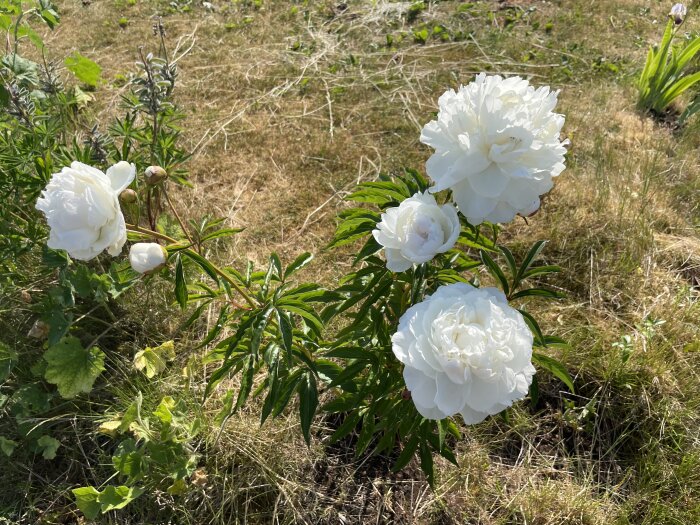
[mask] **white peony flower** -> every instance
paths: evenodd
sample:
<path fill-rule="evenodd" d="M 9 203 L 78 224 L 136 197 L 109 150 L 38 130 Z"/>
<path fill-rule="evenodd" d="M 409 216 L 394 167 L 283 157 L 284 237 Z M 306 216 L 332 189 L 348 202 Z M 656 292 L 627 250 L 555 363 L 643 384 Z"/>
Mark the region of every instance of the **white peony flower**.
<path fill-rule="evenodd" d="M 423 417 L 439 420 L 460 412 L 467 424 L 479 423 L 488 416 L 498 413 L 526 395 L 535 370 L 531 362 L 533 337 L 522 315 L 508 304 L 505 294 L 494 288 L 475 288 L 463 282 L 441 287 L 430 297 L 408 309 L 400 319 L 398 330 L 392 338 L 394 355 L 405 365 L 403 376 L 418 411 Z"/>
<path fill-rule="evenodd" d="M 129 260 L 132 267 L 137 273 L 146 273 L 159 269 L 165 265 L 167 258 L 167 251 L 160 245 L 156 243 L 136 243 L 131 246 L 129 254 Z"/>
<path fill-rule="evenodd" d="M 437 119 L 425 125 L 421 134 L 421 141 L 436 150 L 426 163 L 427 174 L 436 182 L 433 192 L 450 188 L 460 212 L 474 225 L 489 221 L 495 223 L 509 222 L 518 214 L 526 216 L 537 210 L 540 204 L 539 198 L 553 187 L 552 177 L 558 176 L 565 168 L 564 159 L 566 142 L 559 139 L 565 116 L 553 112 L 557 102 L 558 92 L 551 92 L 549 87 L 534 88 L 521 77 L 503 78 L 499 76 L 487 76 L 482 73 L 473 82 L 457 91 L 449 90 L 440 97 Z"/>
<path fill-rule="evenodd" d="M 124 161 L 119 162 L 107 170 L 106 174 L 97 169 L 76 161 L 69 167 L 64 167 L 61 172 L 54 174 L 36 204 L 36 208 L 45 214 L 50 230 L 48 247 L 66 250 L 72 258 L 89 261 L 106 249 L 110 255 L 115 256 L 119 254 L 126 240 L 126 230 L 124 218 L 119 205 L 118 196 L 134 179 L 136 171 L 135 166 Z"/>
<path fill-rule="evenodd" d="M 439 206 L 433 196 L 427 192 L 416 194 L 400 203 L 399 207 L 389 208 L 382 214 L 381 221 L 372 233 L 377 242 L 384 247 L 388 270 L 395 272 L 402 272 L 408 269 L 414 264 L 420 264 L 431 260 L 438 253 L 442 253 L 452 248 L 455 244 L 460 232 L 460 224 L 456 209 L 450 204 Z"/>

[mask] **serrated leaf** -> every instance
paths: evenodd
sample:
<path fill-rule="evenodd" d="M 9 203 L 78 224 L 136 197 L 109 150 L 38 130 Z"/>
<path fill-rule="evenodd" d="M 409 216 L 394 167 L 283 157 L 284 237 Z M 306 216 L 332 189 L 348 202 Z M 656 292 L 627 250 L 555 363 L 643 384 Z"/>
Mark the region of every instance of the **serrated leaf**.
<path fill-rule="evenodd" d="M 76 505 L 88 520 L 94 520 L 99 515 L 100 509 L 100 505 L 97 500 L 100 492 L 92 486 L 82 487 L 71 490 L 75 498 Z"/>
<path fill-rule="evenodd" d="M 103 514 L 112 510 L 116 510 L 121 509 L 140 496 L 144 491 L 144 489 L 136 487 L 118 486 L 107 486 L 97 497 L 97 501 L 100 505 L 100 509 Z"/>
<path fill-rule="evenodd" d="M 155 348 L 148 347 L 136 353 L 134 360 L 134 365 L 136 369 L 144 372 L 147 378 L 151 379 L 165 370 L 167 363 L 175 359 L 174 341 L 168 341 Z"/>
<path fill-rule="evenodd" d="M 17 445 L 18 444 L 14 441 L 4 437 L 5 436 L 0 436 L 0 451 L 8 457 L 12 455 Z"/>
<path fill-rule="evenodd" d="M 102 68 L 93 61 L 83 56 L 76 51 L 64 60 L 64 63 L 67 69 L 73 73 L 78 80 L 91 87 L 96 87 L 101 77 Z"/>
<path fill-rule="evenodd" d="M 90 392 L 97 377 L 105 370 L 104 365 L 105 354 L 96 347 L 89 349 L 83 349 L 79 339 L 73 337 L 65 337 L 57 344 L 49 348 L 44 355 L 44 359 L 48 362 L 44 378 L 49 382 L 56 385 L 61 396 L 65 398 L 72 398 L 81 393 L 86 393 Z"/>

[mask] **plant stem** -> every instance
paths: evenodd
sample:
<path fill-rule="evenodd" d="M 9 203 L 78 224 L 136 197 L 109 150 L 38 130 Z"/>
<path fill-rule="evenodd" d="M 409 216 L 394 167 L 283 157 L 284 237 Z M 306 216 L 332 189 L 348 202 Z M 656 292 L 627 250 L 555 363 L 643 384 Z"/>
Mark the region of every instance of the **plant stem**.
<path fill-rule="evenodd" d="M 197 252 L 199 252 L 199 245 L 195 244 L 189 232 L 180 216 L 177 211 L 163 185 L 161 190 L 169 206 L 185 235 L 191 244 L 193 246 L 197 246 Z"/>
<path fill-rule="evenodd" d="M 173 238 L 155 231 L 140 227 L 140 226 L 126 223 L 127 230 L 134 232 L 143 234 L 169 242 L 175 244 L 180 242 Z"/>
<path fill-rule="evenodd" d="M 246 292 L 242 288 L 234 279 L 221 269 L 217 266 L 212 264 L 212 266 L 216 273 L 224 279 L 237 290 L 246 301 L 253 309 L 258 306 L 255 300 Z"/>

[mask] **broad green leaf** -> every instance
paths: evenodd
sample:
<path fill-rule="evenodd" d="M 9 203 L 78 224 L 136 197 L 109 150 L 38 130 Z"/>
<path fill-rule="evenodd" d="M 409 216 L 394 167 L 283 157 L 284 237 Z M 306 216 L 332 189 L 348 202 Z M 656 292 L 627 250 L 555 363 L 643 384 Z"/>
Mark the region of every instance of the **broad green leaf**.
<path fill-rule="evenodd" d="M 136 487 L 118 486 L 108 486 L 97 496 L 97 501 L 100 505 L 102 513 L 123 508 L 141 495 L 144 491 L 144 489 Z"/>
<path fill-rule="evenodd" d="M 15 54 L 3 56 L 2 65 L 11 71 L 20 85 L 29 88 L 39 85 L 39 76 L 40 66 L 36 63 L 32 61 Z"/>
<path fill-rule="evenodd" d="M 72 398 L 81 393 L 86 393 L 90 392 L 97 377 L 105 370 L 104 365 L 105 354 L 96 347 L 89 349 L 83 349 L 79 339 L 73 337 L 65 337 L 57 344 L 49 348 L 44 355 L 47 365 L 45 378 L 48 382 L 56 385 L 61 396 L 65 398 Z"/>
<path fill-rule="evenodd" d="M 0 450 L 8 457 L 12 455 L 17 445 L 18 444 L 14 441 L 4 437 L 5 436 L 0 436 Z"/>
<path fill-rule="evenodd" d="M 100 80 L 102 69 L 99 65 L 75 51 L 72 55 L 68 56 L 64 61 L 66 68 L 74 74 L 78 80 L 91 87 L 95 88 Z"/>
<path fill-rule="evenodd" d="M 72 490 L 75 500 L 77 506 L 87 519 L 94 520 L 99 515 L 100 509 L 100 505 L 97 500 L 97 499 L 100 494 L 94 487 L 90 486 L 86 487 L 82 487 Z"/>
<path fill-rule="evenodd" d="M 175 359 L 174 341 L 168 341 L 155 348 L 147 347 L 143 350 L 137 352 L 134 358 L 134 365 L 137 370 L 143 371 L 148 379 L 152 378 L 164 371 L 167 365 L 167 363 Z"/>
<path fill-rule="evenodd" d="M 42 435 L 37 441 L 37 445 L 41 451 L 43 459 L 51 460 L 56 457 L 57 450 L 60 446 L 60 442 L 56 439 L 52 437 L 47 435 Z"/>

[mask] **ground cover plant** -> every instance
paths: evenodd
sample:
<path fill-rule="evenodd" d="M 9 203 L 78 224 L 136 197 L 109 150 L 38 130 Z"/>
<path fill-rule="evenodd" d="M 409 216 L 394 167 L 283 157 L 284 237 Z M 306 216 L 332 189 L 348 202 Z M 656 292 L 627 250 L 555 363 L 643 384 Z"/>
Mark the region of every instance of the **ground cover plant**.
<path fill-rule="evenodd" d="M 2 25 L 8 36 L 2 71 L 2 211 L 2 419 L 0 429 L 4 475 L 0 514 L 8 523 L 366 523 L 694 523 L 698 521 L 698 208 L 697 123 L 691 116 L 672 128 L 635 106 L 648 47 L 657 43 L 672 5 L 629 0 L 590 9 L 587 2 L 298 2 L 3 4 Z M 478 397 L 429 393 L 454 383 L 453 367 L 428 383 L 416 350 L 417 318 L 433 311 L 432 326 L 455 327 L 446 311 L 475 292 L 505 316 L 486 324 L 513 323 L 520 342 L 508 345 L 524 357 L 513 388 L 485 391 L 488 407 Z M 495 76 L 528 78 L 531 85 L 562 90 L 539 114 L 520 106 L 518 128 L 499 141 L 500 120 L 489 134 L 450 115 L 470 98 L 458 85 L 499 84 Z M 474 143 L 486 137 L 503 174 L 548 173 L 535 192 L 479 183 L 479 155 L 471 155 L 470 191 L 463 191 L 449 165 L 465 131 Z M 554 158 L 531 157 L 506 166 L 529 136 L 536 135 Z M 92 210 L 75 234 L 64 234 L 73 209 Z M 548 111 L 567 115 L 551 129 L 529 126 Z M 693 39 L 695 12 L 690 5 L 681 29 Z"/>

